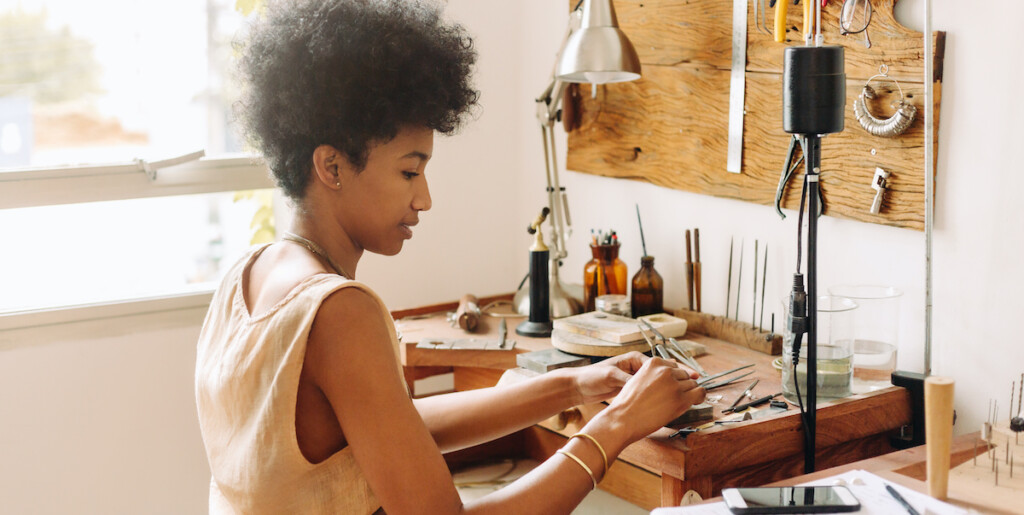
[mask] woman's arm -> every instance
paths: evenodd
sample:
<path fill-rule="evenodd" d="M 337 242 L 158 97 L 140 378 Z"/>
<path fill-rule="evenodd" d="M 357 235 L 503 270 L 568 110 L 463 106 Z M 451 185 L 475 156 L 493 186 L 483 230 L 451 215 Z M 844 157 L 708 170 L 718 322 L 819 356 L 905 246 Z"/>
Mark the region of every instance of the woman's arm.
<path fill-rule="evenodd" d="M 527 380 L 506 385 L 440 395 L 414 400 L 414 404 L 442 452 L 450 452 L 496 439 L 535 424 L 573 406 L 605 400 L 615 395 L 647 358 L 640 353 L 633 353 L 584 367 L 555 370 Z"/>
<path fill-rule="evenodd" d="M 448 469 L 435 442 L 401 382 L 386 323 L 375 300 L 362 291 L 347 287 L 328 297 L 321 306 L 311 330 L 305 363 L 311 378 L 329 400 L 355 458 L 374 493 L 387 512 L 393 515 L 408 513 L 569 513 L 592 488 L 592 480 L 579 464 L 559 453 L 523 478 L 505 488 L 467 506 L 462 505 Z M 688 373 L 663 360 L 651 359 L 637 372 L 608 407 L 588 423 L 585 430 L 600 442 L 612 461 L 627 444 L 653 431 L 703 397 L 703 390 L 696 388 Z M 586 464 L 599 480 L 604 474 L 603 458 L 593 443 L 576 438 L 563 447 Z"/>

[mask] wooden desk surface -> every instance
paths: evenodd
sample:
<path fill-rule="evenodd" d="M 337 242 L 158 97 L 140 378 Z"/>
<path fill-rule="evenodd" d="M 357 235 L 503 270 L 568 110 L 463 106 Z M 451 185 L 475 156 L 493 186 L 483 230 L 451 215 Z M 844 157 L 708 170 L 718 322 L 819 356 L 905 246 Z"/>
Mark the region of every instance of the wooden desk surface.
<path fill-rule="evenodd" d="M 852 470 L 864 470 L 919 492 L 927 494 L 926 462 L 927 458 L 925 445 L 903 450 L 784 480 L 774 483 L 769 486 L 790 486 L 830 477 Z M 969 484 L 961 485 L 951 477 L 948 498 L 944 501 L 966 509 L 986 514 L 1009 515 L 1020 513 L 1020 500 L 1007 502 L 1008 497 L 978 495 L 977 488 Z M 978 432 L 957 436 L 952 442 L 950 467 L 955 468 L 972 460 L 976 453 L 980 456 L 988 449 Z"/>
<path fill-rule="evenodd" d="M 803 473 L 803 437 L 799 410 L 795 408 L 765 418 L 714 427 L 682 438 L 669 438 L 675 429 L 663 428 L 628 447 L 620 456 L 621 460 L 660 476 L 662 481 L 659 505 L 677 505 L 687 490 L 695 490 L 706 498 L 719 494 L 723 487 L 761 485 Z M 895 451 L 889 439 L 901 427 L 911 422 L 910 394 L 902 388 L 891 387 L 819 405 L 817 413 L 816 460 L 819 468 L 831 467 Z M 509 337 L 517 341 L 513 351 L 448 350 L 418 349 L 415 344 L 422 338 L 497 338 L 498 318 L 483 317 L 480 329 L 472 335 L 450 325 L 442 313 L 430 317 L 398 320 L 396 324 L 402 335 L 403 364 L 408 367 L 453 368 L 457 390 L 493 386 L 504 370 L 516 367 L 515 354 L 550 348 L 548 338 L 527 338 L 514 334 L 514 328 L 520 319 L 508 319 Z M 755 363 L 754 373 L 734 384 L 709 392 L 722 398 L 714 407 L 715 419 L 722 418 L 721 410 L 729 405 L 752 380 L 760 379 L 754 394 L 765 395 L 781 391 L 780 373 L 770 365 L 775 357 L 733 344 L 695 334 L 687 334 L 686 338 L 704 344 L 709 352 L 697 360 L 710 373 L 727 370 L 743 364 Z M 582 418 L 558 430 L 548 424 L 547 429 L 566 437 L 577 431 L 605 405 L 597 404 L 579 407 Z"/>

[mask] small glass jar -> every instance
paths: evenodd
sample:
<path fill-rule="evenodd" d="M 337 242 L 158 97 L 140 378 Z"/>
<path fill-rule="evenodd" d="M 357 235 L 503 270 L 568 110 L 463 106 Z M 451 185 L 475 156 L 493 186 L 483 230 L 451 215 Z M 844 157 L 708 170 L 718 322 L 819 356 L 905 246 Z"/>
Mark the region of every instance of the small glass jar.
<path fill-rule="evenodd" d="M 635 318 L 646 315 L 664 312 L 663 305 L 663 279 L 653 266 L 654 256 L 642 256 L 641 261 L 641 267 L 632 280 L 631 304 L 632 316 Z"/>
<path fill-rule="evenodd" d="M 585 312 L 595 311 L 595 301 L 598 296 L 609 294 L 627 294 L 627 266 L 618 256 L 620 245 L 616 243 L 609 245 L 591 245 L 593 259 L 585 264 L 583 277 Z"/>
<path fill-rule="evenodd" d="M 630 300 L 626 295 L 616 294 L 608 294 L 597 297 L 595 304 L 596 310 L 602 312 L 610 314 L 629 317 L 631 315 Z"/>

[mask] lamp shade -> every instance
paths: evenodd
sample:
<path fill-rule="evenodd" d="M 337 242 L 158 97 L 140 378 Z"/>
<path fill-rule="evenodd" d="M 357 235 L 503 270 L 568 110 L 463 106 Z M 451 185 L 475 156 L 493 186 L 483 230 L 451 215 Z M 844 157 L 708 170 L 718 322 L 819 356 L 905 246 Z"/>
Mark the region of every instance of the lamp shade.
<path fill-rule="evenodd" d="M 625 34 L 619 29 L 612 0 L 584 0 L 582 25 L 580 29 L 572 33 L 566 42 L 556 69 L 556 78 L 566 82 L 584 82 L 598 84 L 629 81 L 639 79 L 641 71 L 641 65 L 635 49 Z"/>

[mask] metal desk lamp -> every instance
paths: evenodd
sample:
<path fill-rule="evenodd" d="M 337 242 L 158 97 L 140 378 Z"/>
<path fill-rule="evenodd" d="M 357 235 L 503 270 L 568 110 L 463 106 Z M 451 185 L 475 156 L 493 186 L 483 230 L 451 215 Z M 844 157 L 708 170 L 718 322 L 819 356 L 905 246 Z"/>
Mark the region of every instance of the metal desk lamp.
<path fill-rule="evenodd" d="M 569 25 L 549 84 L 536 100 L 537 115 L 541 128 L 544 147 L 548 200 L 551 227 L 550 232 L 549 300 L 552 319 L 580 313 L 583 307 L 580 301 L 567 293 L 558 276 L 559 265 L 567 255 L 566 240 L 572 229 L 565 189 L 560 183 L 558 175 L 558 164 L 555 153 L 554 124 L 561 119 L 562 102 L 568 83 L 582 83 L 601 84 L 637 80 L 640 76 L 641 66 L 636 51 L 624 33 L 619 29 L 612 0 L 581 0 L 570 15 Z M 528 291 L 521 287 L 514 300 L 518 313 L 526 314 L 530 312 Z"/>

